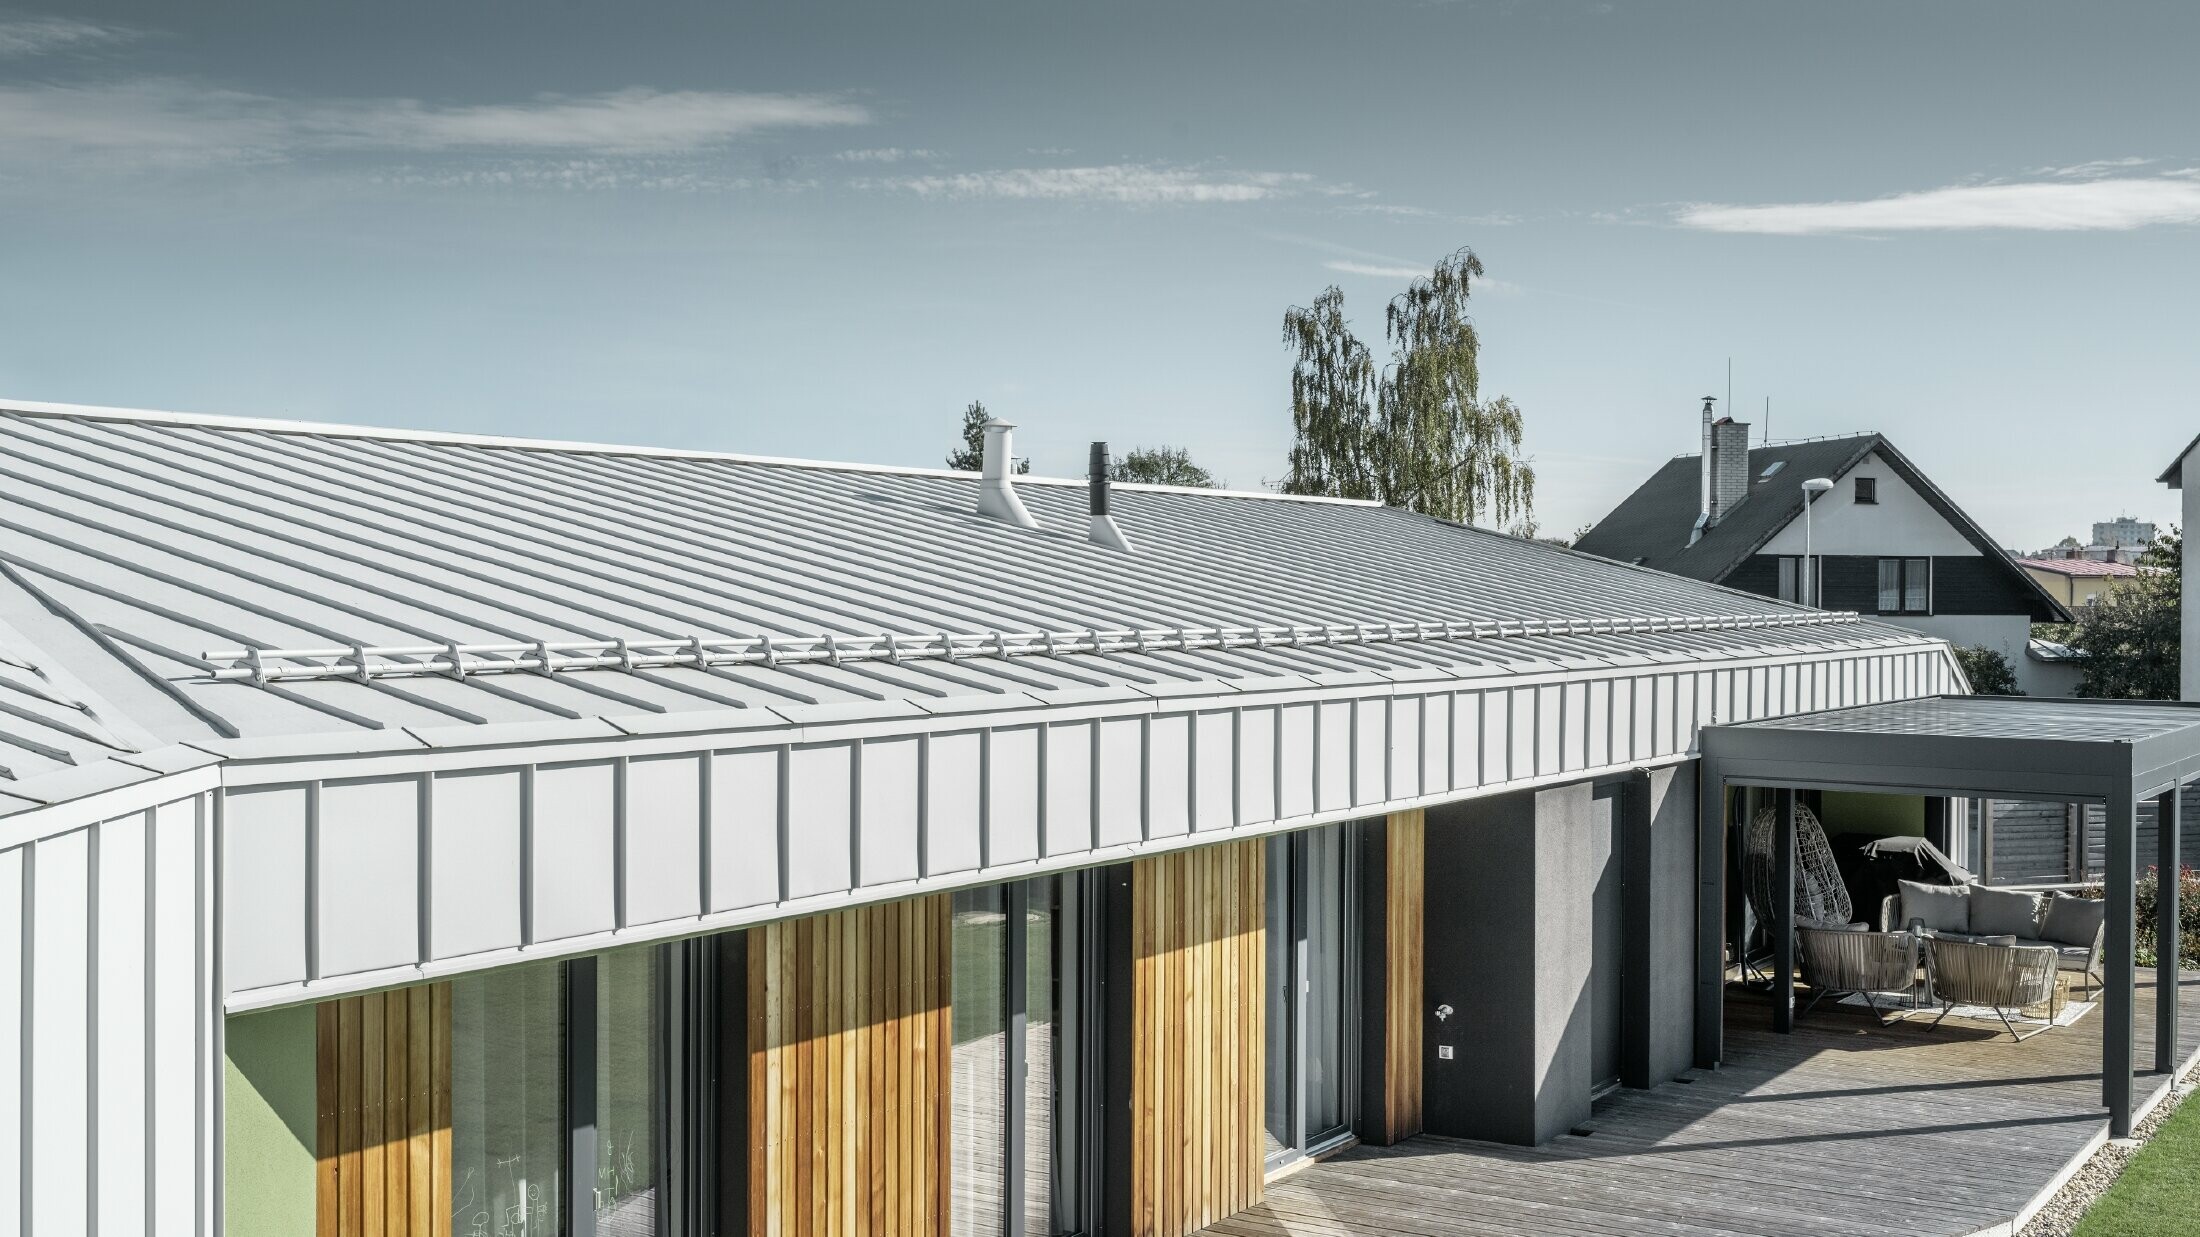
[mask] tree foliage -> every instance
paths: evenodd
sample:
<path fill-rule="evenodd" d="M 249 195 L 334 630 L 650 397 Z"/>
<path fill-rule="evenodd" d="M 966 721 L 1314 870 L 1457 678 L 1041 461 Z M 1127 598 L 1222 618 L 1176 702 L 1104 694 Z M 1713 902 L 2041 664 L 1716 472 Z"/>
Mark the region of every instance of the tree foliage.
<path fill-rule="evenodd" d="M 2014 670 L 2009 660 L 1999 649 L 1983 646 L 1955 646 L 1954 653 L 1975 694 L 2012 696 L 2027 694 L 2018 689 Z"/>
<path fill-rule="evenodd" d="M 2181 530 L 2159 536 L 2138 561 L 2139 576 L 2100 603 L 2081 610 L 2067 642 L 2082 655 L 2083 676 L 2077 690 L 2083 697 L 2175 700 L 2180 694 L 2182 551 Z"/>
<path fill-rule="evenodd" d="M 1392 355 L 1381 371 L 1344 316 L 1342 292 L 1331 285 L 1308 307 L 1291 307 L 1284 315 L 1284 342 L 1296 351 L 1291 383 L 1294 438 L 1285 492 L 1371 499 L 1452 521 L 1497 523 L 1532 520 L 1534 473 L 1521 448 L 1522 414 L 1507 396 L 1484 401 L 1479 395 L 1479 340 L 1467 310 L 1472 283 L 1484 270 L 1471 250 L 1461 248 L 1388 303 L 1384 330 Z"/>
<path fill-rule="evenodd" d="M 1111 461 L 1110 479 L 1116 481 L 1214 489 L 1219 484 L 1208 471 L 1193 462 L 1184 448 L 1166 446 L 1136 447 Z"/>
<path fill-rule="evenodd" d="M 959 445 L 947 454 L 946 468 L 959 471 L 982 472 L 985 438 L 984 427 L 991 418 L 982 401 L 972 401 L 964 412 Z M 1031 470 L 1028 458 L 1013 461 L 1013 472 L 1026 475 Z"/>

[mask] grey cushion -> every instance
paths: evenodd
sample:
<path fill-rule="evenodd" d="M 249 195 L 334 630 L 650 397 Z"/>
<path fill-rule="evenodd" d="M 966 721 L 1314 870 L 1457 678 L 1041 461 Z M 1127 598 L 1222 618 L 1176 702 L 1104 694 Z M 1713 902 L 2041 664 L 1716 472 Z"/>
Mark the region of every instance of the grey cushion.
<path fill-rule="evenodd" d="M 2019 942 L 2017 937 L 2010 935 L 1987 935 L 1929 930 L 1929 935 L 1936 940 L 1950 940 L 1964 943 L 2005 947 L 2016 946 Z"/>
<path fill-rule="evenodd" d="M 1866 932 L 1871 931 L 1870 925 L 1862 922 L 1845 923 L 1826 922 L 1806 919 L 1799 921 L 1800 926 L 1823 931 L 1850 932 Z"/>
<path fill-rule="evenodd" d="M 2020 938 L 2015 942 L 2018 947 L 2049 947 L 2057 952 L 2059 970 L 2082 970 L 2092 958 L 2091 946 L 2076 946 L 2041 940 Z"/>
<path fill-rule="evenodd" d="M 2032 938 L 2040 936 L 2041 898 L 2039 894 L 1972 885 L 1970 889 L 1969 928 L 1974 933 Z"/>
<path fill-rule="evenodd" d="M 2046 899 L 2037 936 L 2044 941 L 2071 946 L 2091 946 L 2100 932 L 2105 918 L 2105 903 L 2099 900 L 2059 895 Z"/>
<path fill-rule="evenodd" d="M 1969 888 L 1935 885 L 1903 880 L 1898 885 L 1902 901 L 1897 928 L 1907 927 L 1913 919 L 1922 920 L 1926 930 L 1963 933 L 1969 932 Z"/>

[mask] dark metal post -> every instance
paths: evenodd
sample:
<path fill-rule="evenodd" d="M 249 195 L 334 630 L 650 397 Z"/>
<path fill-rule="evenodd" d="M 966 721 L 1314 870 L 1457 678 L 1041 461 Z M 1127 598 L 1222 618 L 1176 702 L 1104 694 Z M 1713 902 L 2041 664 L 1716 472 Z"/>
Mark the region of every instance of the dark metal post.
<path fill-rule="evenodd" d="M 2174 785 L 2157 799 L 2157 956 L 2155 1010 L 2155 1070 L 2171 1074 L 2177 1069 L 2181 876 L 2180 843 L 2181 824 L 2180 787 Z"/>
<path fill-rule="evenodd" d="M 1003 1123 L 1004 1187 L 1003 1210 L 1007 1237 L 1022 1237 L 1024 1231 L 1026 1182 L 1023 1170 L 1027 1081 L 1027 936 L 1031 882 L 1014 882 L 1004 887 L 1006 955 L 1003 978 L 1005 1049 L 1004 1073 L 1006 1108 Z"/>
<path fill-rule="evenodd" d="M 1774 1030 L 1781 1033 L 1792 1032 L 1794 1019 L 1795 944 L 1795 912 L 1794 905 L 1796 826 L 1796 792 L 1789 787 L 1776 791 L 1776 820 L 1773 923 L 1774 973 Z"/>
<path fill-rule="evenodd" d="M 2110 1136 L 2128 1138 L 2132 1130 L 2135 990 L 2134 946 L 2135 942 L 2136 812 L 2131 788 L 2119 787 L 2108 797 L 2104 822 L 2106 847 L 2105 900 L 2103 1087 L 2105 1105 L 2110 1109 Z"/>
<path fill-rule="evenodd" d="M 1693 1037 L 1695 1067 L 1709 1069 L 1719 1064 L 1723 1053 L 1723 1004 L 1725 965 L 1725 788 L 1716 766 L 1706 759 L 1698 765 L 1697 938 L 1696 983 Z"/>

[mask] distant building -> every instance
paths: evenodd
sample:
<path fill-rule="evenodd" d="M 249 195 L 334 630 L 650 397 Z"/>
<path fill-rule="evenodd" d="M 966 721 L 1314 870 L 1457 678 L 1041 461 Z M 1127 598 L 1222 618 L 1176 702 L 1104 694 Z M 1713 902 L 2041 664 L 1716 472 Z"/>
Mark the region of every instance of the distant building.
<path fill-rule="evenodd" d="M 1968 646 L 1994 648 L 2007 658 L 2027 693 L 2039 664 L 2027 656 L 2034 622 L 2071 622 L 2071 613 L 1879 433 L 1750 446 L 1748 424 L 1706 418 L 1704 453 L 1672 458 L 1576 543 L 1576 549 L 1778 598 L 1860 613 Z M 1813 500 L 1811 558 L 1805 563 L 1803 481 L 1827 477 L 1834 487 Z"/>
<path fill-rule="evenodd" d="M 2140 569 L 2129 562 L 2067 557 L 2022 557 L 2015 561 L 2055 599 L 2074 611 L 2107 601 L 2113 594 L 2137 580 Z"/>
<path fill-rule="evenodd" d="M 2093 547 L 2146 547 L 2156 539 L 2156 526 L 2150 522 L 2143 522 L 2129 516 L 2120 516 L 2114 521 L 2093 523 L 2092 542 Z"/>

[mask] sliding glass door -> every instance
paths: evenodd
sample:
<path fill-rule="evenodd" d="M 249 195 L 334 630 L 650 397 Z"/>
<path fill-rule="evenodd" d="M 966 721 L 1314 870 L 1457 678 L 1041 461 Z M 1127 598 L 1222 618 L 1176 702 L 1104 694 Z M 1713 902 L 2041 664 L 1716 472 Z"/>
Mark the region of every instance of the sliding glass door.
<path fill-rule="evenodd" d="M 1057 1237 L 1082 1231 L 1086 1214 L 1083 1175 L 1088 1110 L 1082 1101 L 1085 1060 L 1087 905 L 1081 876 L 1065 876 L 965 891 L 954 895 L 952 929 L 953 1005 L 951 1230 L 958 1237 Z"/>
<path fill-rule="evenodd" d="M 1347 824 L 1275 837 L 1268 842 L 1266 889 L 1267 1014 L 1264 1141 L 1271 1169 L 1322 1149 L 1347 1134 L 1352 1116 L 1354 1045 L 1349 1003 L 1357 981 L 1351 924 L 1351 859 Z"/>

